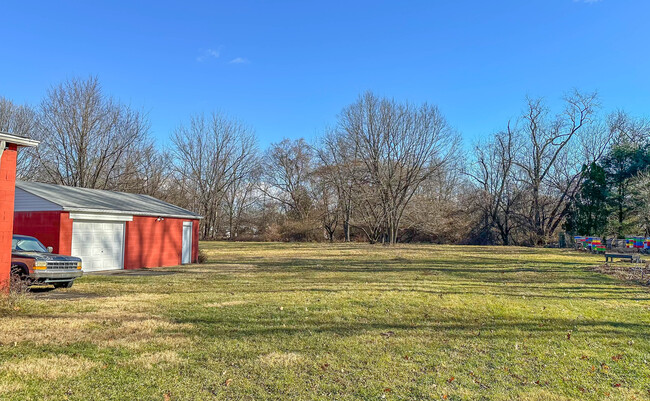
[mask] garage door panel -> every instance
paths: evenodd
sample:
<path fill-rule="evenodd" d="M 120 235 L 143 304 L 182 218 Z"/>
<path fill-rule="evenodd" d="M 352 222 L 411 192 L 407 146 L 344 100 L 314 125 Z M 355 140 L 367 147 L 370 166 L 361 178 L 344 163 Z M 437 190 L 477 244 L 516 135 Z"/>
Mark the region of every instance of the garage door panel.
<path fill-rule="evenodd" d="M 73 221 L 72 249 L 72 255 L 83 259 L 83 271 L 114 270 L 123 268 L 124 250 L 124 236 L 125 226 L 123 222 Z"/>

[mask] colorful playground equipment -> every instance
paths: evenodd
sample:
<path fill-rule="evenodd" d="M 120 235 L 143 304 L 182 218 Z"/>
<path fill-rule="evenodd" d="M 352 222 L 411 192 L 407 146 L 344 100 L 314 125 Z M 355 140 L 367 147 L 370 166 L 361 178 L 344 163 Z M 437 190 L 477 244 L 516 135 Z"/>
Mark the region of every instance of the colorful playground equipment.
<path fill-rule="evenodd" d="M 606 247 L 601 238 L 599 237 L 591 237 L 575 236 L 574 239 L 577 248 L 580 249 L 598 253 L 606 251 Z"/>
<path fill-rule="evenodd" d="M 597 237 L 591 237 L 591 246 L 590 251 L 598 253 L 607 251 L 606 250 L 606 248 L 601 239 Z"/>
<path fill-rule="evenodd" d="M 635 237 L 635 249 L 643 249 L 644 245 L 645 238 L 643 237 Z"/>
<path fill-rule="evenodd" d="M 636 236 L 634 237 L 626 237 L 626 248 L 631 249 L 648 249 L 650 246 L 650 238 L 646 238 L 641 236 Z"/>
<path fill-rule="evenodd" d="M 599 237 L 577 236 L 573 237 L 576 249 L 594 252 L 597 253 L 606 252 L 607 248 L 605 242 Z M 643 253 L 650 253 L 650 237 L 638 236 L 629 236 L 622 240 L 626 249 L 632 250 L 636 250 Z M 616 247 L 616 240 L 614 240 L 613 247 Z"/>

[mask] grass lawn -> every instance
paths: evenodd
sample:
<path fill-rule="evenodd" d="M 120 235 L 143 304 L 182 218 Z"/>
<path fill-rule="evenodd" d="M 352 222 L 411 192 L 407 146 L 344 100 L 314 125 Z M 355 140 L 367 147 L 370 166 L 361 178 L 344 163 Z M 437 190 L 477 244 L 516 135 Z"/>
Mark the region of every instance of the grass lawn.
<path fill-rule="evenodd" d="M 0 317 L 0 399 L 85 399 L 143 400 L 276 399 L 309 400 L 317 399 L 552 400 L 581 399 L 650 400 L 650 294 L 647 288 L 622 282 L 586 269 L 604 258 L 552 249 L 407 245 L 390 248 L 360 244 L 201 243 L 210 260 L 208 264 L 153 270 L 153 274 L 84 276 L 72 289 L 37 293 Z"/>

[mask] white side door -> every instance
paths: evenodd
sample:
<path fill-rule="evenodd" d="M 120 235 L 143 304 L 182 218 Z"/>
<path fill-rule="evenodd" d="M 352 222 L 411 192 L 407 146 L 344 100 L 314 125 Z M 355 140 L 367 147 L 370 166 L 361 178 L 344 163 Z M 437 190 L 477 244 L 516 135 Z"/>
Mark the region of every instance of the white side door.
<path fill-rule="evenodd" d="M 125 222 L 95 221 L 73 221 L 72 240 L 72 256 L 76 256 L 82 258 L 82 271 L 116 270 L 124 268 L 124 246 Z"/>
<path fill-rule="evenodd" d="M 192 222 L 183 222 L 182 243 L 182 257 L 181 264 L 187 264 L 191 263 L 192 245 Z"/>

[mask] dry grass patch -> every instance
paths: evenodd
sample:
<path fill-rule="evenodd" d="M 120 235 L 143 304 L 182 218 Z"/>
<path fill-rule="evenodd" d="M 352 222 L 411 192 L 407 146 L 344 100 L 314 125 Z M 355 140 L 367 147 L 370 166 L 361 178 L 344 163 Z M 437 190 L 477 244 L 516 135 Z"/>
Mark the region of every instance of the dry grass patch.
<path fill-rule="evenodd" d="M 264 365 L 271 367 L 287 367 L 295 365 L 300 363 L 304 361 L 304 357 L 300 354 L 293 352 L 284 353 L 278 352 L 273 352 L 268 354 L 260 356 L 259 361 Z"/>
<path fill-rule="evenodd" d="M 23 389 L 23 385 L 19 382 L 12 382 L 10 383 L 4 383 L 0 384 L 0 395 L 5 394 L 9 394 L 17 392 L 22 390 Z"/>
<path fill-rule="evenodd" d="M 0 369 L 22 377 L 36 377 L 47 380 L 55 380 L 64 377 L 72 377 L 80 375 L 98 366 L 98 363 L 89 360 L 84 358 L 72 358 L 66 355 L 60 355 L 51 357 L 35 358 L 29 358 L 21 360 L 6 362 L 1 365 Z"/>
<path fill-rule="evenodd" d="M 61 345 L 68 345 L 81 342 L 86 342 L 105 347 L 123 346 L 136 349 L 159 338 L 165 344 L 186 344 L 188 340 L 181 332 L 190 329 L 193 325 L 174 323 L 164 319 L 140 314 L 103 314 L 95 312 L 74 317 L 70 316 L 56 316 L 32 318 L 28 317 L 21 317 L 5 319 L 0 327 L 0 345 L 29 342 L 38 345 L 54 344 Z"/>
<path fill-rule="evenodd" d="M 176 365 L 180 364 L 183 360 L 179 356 L 177 352 L 172 351 L 168 350 L 169 351 L 164 351 L 152 353 L 147 353 L 140 355 L 129 361 L 129 365 L 140 366 L 149 369 L 161 364 L 172 365 Z"/>
<path fill-rule="evenodd" d="M 152 338 L 144 338 L 136 340 L 128 337 L 109 340 L 105 341 L 102 345 L 106 347 L 121 348 L 132 350 L 140 350 L 146 348 L 182 348 L 189 347 L 193 344 L 191 338 L 181 334 L 162 335 L 162 334 Z"/>
<path fill-rule="evenodd" d="M 205 305 L 206 307 L 213 308 L 221 308 L 229 306 L 234 306 L 241 305 L 249 303 L 248 301 L 238 300 L 234 300 L 236 301 L 228 301 L 216 303 L 210 303 Z"/>
<path fill-rule="evenodd" d="M 74 308 L 89 309 L 91 311 L 71 314 L 61 313 L 37 316 L 17 316 L 3 319 L 3 323 L 0 327 L 0 345 L 29 342 L 38 345 L 56 344 L 65 345 L 86 342 L 105 347 L 123 346 L 132 349 L 136 349 L 162 336 L 162 343 L 187 344 L 181 332 L 190 328 L 191 324 L 178 324 L 159 317 L 152 313 L 168 295 L 164 294 L 151 294 L 143 293 L 89 300 L 53 301 L 57 306 L 70 305 Z"/>

